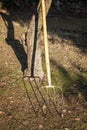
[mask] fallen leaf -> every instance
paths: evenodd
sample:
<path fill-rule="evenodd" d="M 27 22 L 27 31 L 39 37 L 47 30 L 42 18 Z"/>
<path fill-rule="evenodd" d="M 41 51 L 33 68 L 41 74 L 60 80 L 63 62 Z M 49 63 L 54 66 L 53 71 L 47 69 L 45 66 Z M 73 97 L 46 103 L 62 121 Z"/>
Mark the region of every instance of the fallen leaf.
<path fill-rule="evenodd" d="M 80 121 L 80 118 L 78 117 L 74 119 L 77 121 Z"/>
<path fill-rule="evenodd" d="M 68 111 L 66 110 L 62 110 L 63 113 L 66 113 Z"/>
<path fill-rule="evenodd" d="M 65 130 L 70 130 L 67 128 L 65 128 Z"/>
<path fill-rule="evenodd" d="M 68 113 L 71 113 L 71 111 L 68 111 Z"/>
<path fill-rule="evenodd" d="M 43 129 L 43 125 L 40 124 L 39 127 L 41 129 Z"/>
<path fill-rule="evenodd" d="M 0 115 L 2 115 L 6 113 L 2 111 L 1 112 L 0 110 Z"/>
<path fill-rule="evenodd" d="M 45 115 L 47 111 L 47 109 L 46 104 L 45 106 L 44 104 L 42 108 L 44 113 Z"/>
<path fill-rule="evenodd" d="M 64 117 L 64 114 L 62 112 L 61 117 Z"/>

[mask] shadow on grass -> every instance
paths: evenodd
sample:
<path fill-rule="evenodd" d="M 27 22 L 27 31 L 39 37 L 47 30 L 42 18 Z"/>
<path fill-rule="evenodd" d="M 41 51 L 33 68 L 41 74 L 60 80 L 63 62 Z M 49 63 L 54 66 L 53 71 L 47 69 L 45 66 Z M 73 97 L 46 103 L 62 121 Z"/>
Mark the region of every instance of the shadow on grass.
<path fill-rule="evenodd" d="M 76 86 L 78 90 L 82 95 L 85 99 L 87 102 L 87 81 L 84 81 L 86 80 L 82 77 L 84 76 L 78 75 L 77 86 Z"/>
<path fill-rule="evenodd" d="M 72 44 L 76 45 L 79 49 L 80 48 L 82 52 L 87 52 L 87 19 L 86 14 L 84 17 L 80 17 L 69 15 L 64 14 L 66 13 L 61 14 L 59 11 L 57 16 L 56 17 L 54 13 L 52 16 L 48 16 L 47 21 L 48 28 L 48 32 L 52 35 L 56 35 L 60 38 L 64 40 L 69 40 L 73 43 Z M 62 42 L 59 44 L 63 44 Z"/>
<path fill-rule="evenodd" d="M 72 95 L 73 98 L 79 97 L 79 92 L 81 95 L 81 96 L 85 101 L 86 103 L 87 97 L 87 83 L 86 79 L 82 73 L 82 70 L 79 74 L 77 73 L 69 72 L 69 71 L 64 69 L 62 66 L 58 65 L 56 61 L 52 59 L 51 60 L 51 64 L 52 64 L 54 69 L 52 73 L 52 79 L 55 84 L 56 81 L 56 84 L 60 85 L 58 86 L 63 86 L 64 94 L 64 95 L 67 100 L 68 101 L 69 101 L 69 97 Z M 83 72 L 87 72 L 84 70 L 83 70 Z M 84 73 L 86 74 L 87 74 L 87 73 Z"/>
<path fill-rule="evenodd" d="M 62 66 L 58 65 L 56 61 L 53 59 L 51 59 L 51 63 L 53 67 L 54 68 L 52 72 L 52 76 L 53 82 L 57 82 L 56 83 L 60 85 L 58 86 L 64 86 L 64 88 L 68 89 L 68 87 L 69 89 L 72 83 L 72 80 L 68 71 L 63 68 Z"/>

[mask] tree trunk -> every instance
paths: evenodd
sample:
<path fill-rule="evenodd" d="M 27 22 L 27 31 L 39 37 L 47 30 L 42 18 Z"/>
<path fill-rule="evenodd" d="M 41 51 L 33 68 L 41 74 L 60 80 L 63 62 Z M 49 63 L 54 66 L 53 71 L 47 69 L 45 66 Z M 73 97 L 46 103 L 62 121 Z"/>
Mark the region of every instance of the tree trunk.
<path fill-rule="evenodd" d="M 41 4 L 41 0 L 40 0 L 37 9 L 36 7 L 37 13 L 33 14 L 29 27 L 27 34 L 27 57 L 28 61 L 27 59 L 28 66 L 27 71 L 27 75 L 31 77 L 37 77 L 42 80 L 43 80 L 44 74 L 42 67 L 42 52 L 41 45 L 43 41 L 42 34 L 42 13 Z M 46 6 L 46 16 L 50 8 L 52 0 L 46 0 L 45 4 Z"/>

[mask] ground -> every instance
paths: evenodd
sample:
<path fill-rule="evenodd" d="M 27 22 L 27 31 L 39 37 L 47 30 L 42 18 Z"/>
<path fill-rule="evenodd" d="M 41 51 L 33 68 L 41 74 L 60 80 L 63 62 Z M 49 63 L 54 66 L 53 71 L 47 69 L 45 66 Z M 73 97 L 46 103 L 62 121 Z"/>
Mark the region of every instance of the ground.
<path fill-rule="evenodd" d="M 38 84 L 35 79 L 32 83 L 30 79 L 23 79 L 23 71 L 27 66 L 27 56 L 22 42 L 23 38 L 22 35 L 27 29 L 28 18 L 30 15 L 30 10 L 11 12 L 10 13 L 11 16 L 9 20 L 9 14 L 4 20 L 2 14 L 0 17 L 0 130 L 86 130 L 87 128 L 87 17 L 83 16 L 61 14 L 57 14 L 49 13 L 47 18 L 48 32 L 49 48 L 51 65 L 52 79 L 52 84 L 56 86 L 54 91 L 53 89 L 45 90 L 42 86 L 47 85 L 46 81 L 40 84 Z M 43 52 L 43 69 L 45 72 L 44 53 L 44 49 Z M 8 36 L 12 38 L 9 42 Z"/>

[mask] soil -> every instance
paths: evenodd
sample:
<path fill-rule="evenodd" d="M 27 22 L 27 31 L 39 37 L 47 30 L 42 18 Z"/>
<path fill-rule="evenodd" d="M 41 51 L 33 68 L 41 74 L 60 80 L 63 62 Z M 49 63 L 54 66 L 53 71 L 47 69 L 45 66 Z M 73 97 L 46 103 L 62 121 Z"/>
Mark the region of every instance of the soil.
<path fill-rule="evenodd" d="M 32 8 L 18 11 L 10 10 L 10 12 L 5 12 L 1 13 L 0 18 L 0 130 L 87 130 L 87 16 L 76 16 L 64 14 L 55 14 L 50 12 L 47 18 L 48 32 L 49 48 L 51 65 L 52 79 L 52 83 L 58 87 L 45 89 L 42 87 L 47 84 L 45 80 L 43 83 L 39 84 L 36 79 L 32 81 L 28 78 L 23 80 L 23 72 L 27 66 L 27 57 L 23 42 L 23 36 L 22 34 L 26 32 L 29 21 L 32 13 Z M 45 71 L 44 56 L 44 49 L 43 52 L 43 68 Z"/>

